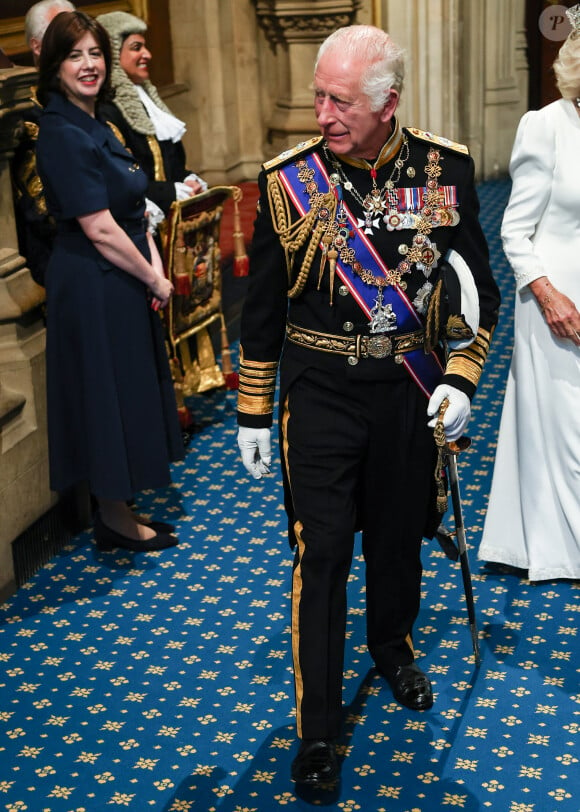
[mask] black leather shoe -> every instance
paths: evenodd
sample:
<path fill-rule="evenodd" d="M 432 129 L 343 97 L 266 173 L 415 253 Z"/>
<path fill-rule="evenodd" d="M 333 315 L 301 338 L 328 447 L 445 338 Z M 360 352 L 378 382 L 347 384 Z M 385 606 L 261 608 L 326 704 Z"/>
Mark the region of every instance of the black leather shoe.
<path fill-rule="evenodd" d="M 296 783 L 307 785 L 312 788 L 331 789 L 336 785 L 339 777 L 339 767 L 336 752 L 336 747 L 334 743 L 328 740 L 307 739 L 302 741 L 298 753 L 292 763 L 291 776 Z"/>
<path fill-rule="evenodd" d="M 382 670 L 381 672 L 391 687 L 395 699 L 402 705 L 413 710 L 427 710 L 433 706 L 433 696 L 431 682 L 422 670 L 414 662 L 410 664 L 396 667 L 391 670 Z"/>
<path fill-rule="evenodd" d="M 135 539 L 128 537 L 116 532 L 103 523 L 99 513 L 95 514 L 94 531 L 94 536 L 97 548 L 101 551 L 111 551 L 116 547 L 138 552 L 145 551 L 152 551 L 169 548 L 177 545 L 178 539 L 171 534 L 159 532 L 150 539 Z"/>

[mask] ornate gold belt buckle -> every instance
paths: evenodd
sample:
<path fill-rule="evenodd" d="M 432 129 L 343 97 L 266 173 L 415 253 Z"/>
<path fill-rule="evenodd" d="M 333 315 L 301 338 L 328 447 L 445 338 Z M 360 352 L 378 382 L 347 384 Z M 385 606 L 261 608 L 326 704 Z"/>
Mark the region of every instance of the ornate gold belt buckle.
<path fill-rule="evenodd" d="M 392 340 L 386 335 L 382 334 L 370 337 L 369 336 L 367 347 L 367 354 L 371 357 L 377 359 L 382 359 L 392 354 Z"/>

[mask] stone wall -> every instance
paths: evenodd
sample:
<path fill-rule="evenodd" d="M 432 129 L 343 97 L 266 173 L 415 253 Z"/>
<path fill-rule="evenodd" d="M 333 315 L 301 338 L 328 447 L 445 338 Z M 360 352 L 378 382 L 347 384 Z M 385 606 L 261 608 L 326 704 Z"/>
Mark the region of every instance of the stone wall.
<path fill-rule="evenodd" d="M 44 300 L 44 290 L 35 284 L 23 258 L 18 252 L 13 210 L 9 163 L 14 147 L 14 137 L 20 116 L 29 105 L 30 89 L 35 74 L 29 69 L 15 68 L 0 71 L 0 595 L 6 594 L 13 585 L 14 575 L 11 542 L 55 503 L 48 486 L 44 356 L 45 334 L 41 305 Z"/>

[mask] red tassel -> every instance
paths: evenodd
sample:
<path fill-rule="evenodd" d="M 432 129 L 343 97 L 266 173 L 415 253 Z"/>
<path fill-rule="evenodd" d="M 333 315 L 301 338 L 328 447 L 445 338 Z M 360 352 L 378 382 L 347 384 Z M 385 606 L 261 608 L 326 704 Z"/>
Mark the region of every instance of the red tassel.
<path fill-rule="evenodd" d="M 233 277 L 243 277 L 248 276 L 249 272 L 249 259 L 247 255 L 241 256 L 234 256 Z"/>
<path fill-rule="evenodd" d="M 234 252 L 233 277 L 244 277 L 248 275 L 249 271 L 249 259 L 246 252 L 244 237 L 241 227 L 240 217 L 238 203 L 242 198 L 242 193 L 238 186 L 233 198 L 234 204 L 234 228 L 233 232 Z"/>
<path fill-rule="evenodd" d="M 191 282 L 187 274 L 174 274 L 174 295 L 190 296 L 191 292 Z"/>
<path fill-rule="evenodd" d="M 237 390 L 239 387 L 239 376 L 237 372 L 231 372 L 225 376 L 225 385 L 228 390 Z"/>
<path fill-rule="evenodd" d="M 184 405 L 177 409 L 179 423 L 182 430 L 186 430 L 190 428 L 194 423 L 193 417 L 189 409 Z"/>
<path fill-rule="evenodd" d="M 220 332 L 221 341 L 222 371 L 224 376 L 226 388 L 229 390 L 237 390 L 239 386 L 239 378 L 238 373 L 233 370 L 233 366 L 231 360 L 231 355 L 225 322 L 223 320 Z"/>

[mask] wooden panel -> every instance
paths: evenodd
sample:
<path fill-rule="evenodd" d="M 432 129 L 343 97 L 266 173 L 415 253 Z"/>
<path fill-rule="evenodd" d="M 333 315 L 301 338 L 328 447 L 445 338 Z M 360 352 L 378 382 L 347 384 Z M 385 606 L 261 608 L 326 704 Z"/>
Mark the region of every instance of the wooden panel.
<path fill-rule="evenodd" d="M 0 11 L 0 19 L 24 17 L 31 6 L 35 4 L 36 0 L 2 0 Z M 94 0 L 76 0 L 75 6 L 80 9 L 84 6 L 94 5 Z"/>
<path fill-rule="evenodd" d="M 75 0 L 76 7 L 95 17 L 100 14 L 112 11 L 126 11 L 145 20 L 148 24 L 147 42 L 153 55 L 150 71 L 153 83 L 160 87 L 172 85 L 174 81 L 173 59 L 168 4 L 168 0 L 101 0 L 97 3 L 92 0 Z M 37 0 L 3 0 L 0 4 L 0 50 L 5 53 L 16 66 L 32 66 L 33 62 L 31 54 L 27 47 L 24 32 L 24 15 Z"/>
<path fill-rule="evenodd" d="M 24 32 L 24 19 L 26 12 L 37 0 L 3 0 L 0 4 L 0 47 L 10 57 L 14 64 L 26 66 L 32 65 L 31 55 L 27 47 Z M 76 7 L 93 16 L 110 11 L 128 11 L 147 20 L 147 6 L 148 0 L 101 0 L 97 3 L 93 0 L 72 0 Z M 168 0 L 162 0 L 166 6 Z"/>

